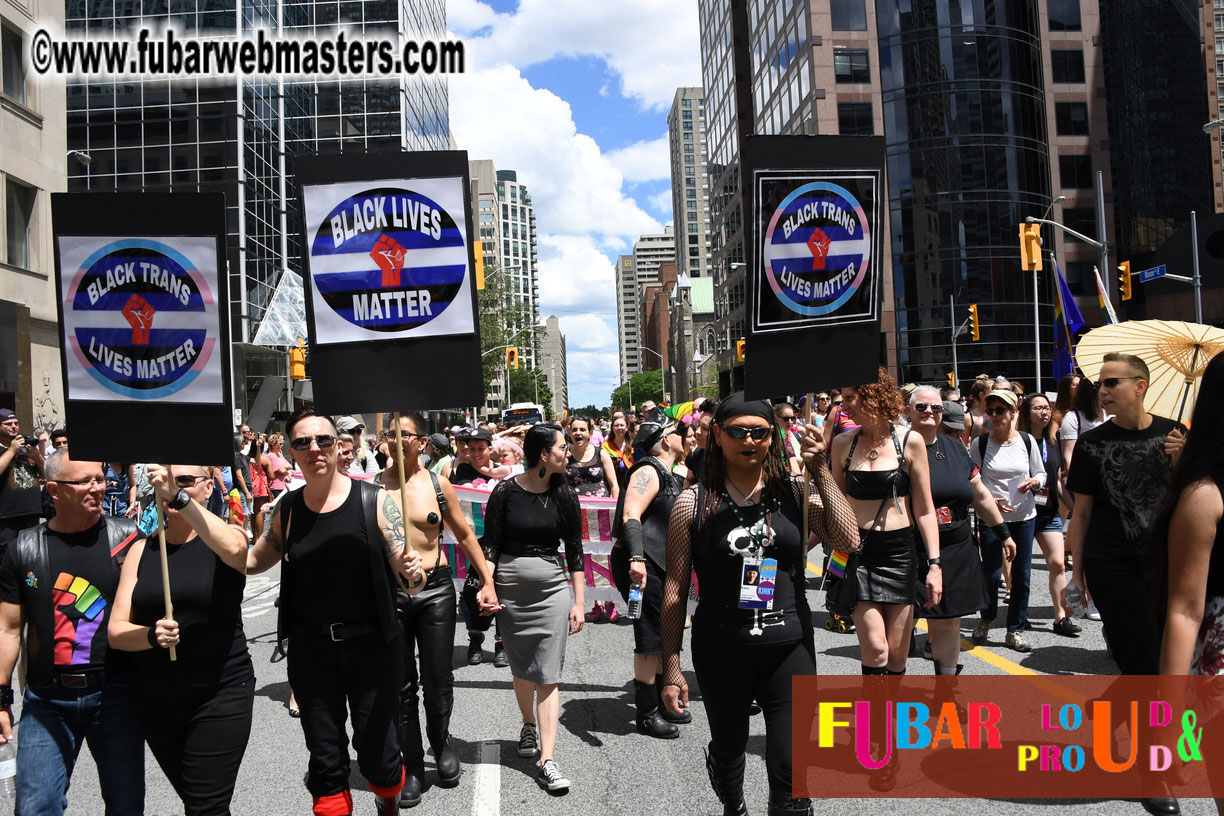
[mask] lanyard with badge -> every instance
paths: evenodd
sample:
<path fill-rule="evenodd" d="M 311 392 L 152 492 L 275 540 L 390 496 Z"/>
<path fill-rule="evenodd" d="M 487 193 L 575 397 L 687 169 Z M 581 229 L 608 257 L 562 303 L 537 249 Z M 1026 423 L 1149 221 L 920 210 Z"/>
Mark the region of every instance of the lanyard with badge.
<path fill-rule="evenodd" d="M 770 513 L 766 510 L 758 520 L 750 524 L 744 519 L 739 506 L 724 492 L 724 497 L 740 527 L 748 533 L 750 542 L 741 557 L 740 583 L 738 607 L 742 609 L 772 610 L 777 569 L 777 559 L 765 557 L 765 550 L 773 544 L 775 536 L 770 520 Z"/>
<path fill-rule="evenodd" d="M 1047 486 L 1033 489 L 1034 500 L 1037 506 L 1044 507 L 1048 504 L 1050 489 L 1048 484 Z M 1048 453 L 1047 442 L 1043 434 L 1041 441 L 1042 460 L 1044 464 L 1048 464 Z"/>

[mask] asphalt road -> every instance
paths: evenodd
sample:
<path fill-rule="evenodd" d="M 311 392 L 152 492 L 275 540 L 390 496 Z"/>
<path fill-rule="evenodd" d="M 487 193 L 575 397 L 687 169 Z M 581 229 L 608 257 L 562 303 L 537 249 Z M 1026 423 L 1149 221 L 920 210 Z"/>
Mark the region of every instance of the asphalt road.
<path fill-rule="evenodd" d="M 631 674 L 632 630 L 623 623 L 589 625 L 570 640 L 561 692 L 561 723 L 557 754 L 558 765 L 574 784 L 568 794 L 557 796 L 542 791 L 534 781 L 534 760 L 519 758 L 515 752 L 520 723 L 508 669 L 494 669 L 489 651 L 483 666 L 466 666 L 466 637 L 460 628 L 455 646 L 456 706 L 451 728 L 465 771 L 459 786 L 448 790 L 435 786 L 428 756 L 425 798 L 414 813 L 565 815 L 715 813 L 722 812 L 709 786 L 701 753 L 709 738 L 705 710 L 698 700 L 692 707 L 694 720 L 675 741 L 654 740 L 634 734 Z M 270 663 L 276 618 L 277 572 L 249 579 L 244 604 L 245 623 L 258 678 L 253 727 L 232 807 L 235 814 L 309 814 L 312 802 L 303 784 L 307 755 L 299 724 L 286 713 L 289 694 L 285 662 Z M 1113 673 L 1098 624 L 1083 619 L 1084 633 L 1072 640 L 1054 634 L 1044 564 L 1038 551 L 1034 557 L 1032 653 L 1019 655 L 1004 648 L 1002 628 L 995 628 L 989 645 L 964 654 L 965 673 L 996 675 L 1026 670 L 1044 673 Z M 827 799 L 816 801 L 816 812 L 842 815 L 920 812 L 924 814 L 1045 814 L 1070 811 L 1079 814 L 1143 814 L 1136 801 L 984 800 Z M 819 595 L 813 591 L 809 596 L 816 613 L 816 641 L 821 674 L 859 674 L 856 637 L 825 632 Z M 68 816 L 93 816 L 104 812 L 93 759 L 83 750 L 70 790 Z M 765 813 L 767 797 L 763 721 L 756 716 L 751 724 L 746 793 L 751 813 Z M 150 755 L 147 759 L 147 813 L 153 816 L 183 815 L 183 808 Z M 374 814 L 375 801 L 354 769 L 353 785 L 356 814 Z M 1183 813 L 1199 816 L 1216 812 L 1210 800 L 1183 801 Z M 930 674 L 930 662 L 911 658 L 909 673 Z M 964 624 L 966 637 L 974 621 Z"/>

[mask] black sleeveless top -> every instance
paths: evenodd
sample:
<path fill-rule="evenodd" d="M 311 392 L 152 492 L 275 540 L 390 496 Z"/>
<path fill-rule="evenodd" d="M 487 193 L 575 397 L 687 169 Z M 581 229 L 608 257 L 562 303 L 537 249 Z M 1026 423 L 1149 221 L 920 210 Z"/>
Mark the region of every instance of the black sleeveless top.
<path fill-rule="evenodd" d="M 905 463 L 904 448 L 893 427 L 891 432 L 899 467 L 888 471 L 851 470 L 850 464 L 862 433 L 861 429 L 855 432 L 843 469 L 847 495 L 852 498 L 862 500 L 878 500 L 895 499 L 901 496 L 908 496 L 910 492 L 910 479 Z M 907 431 L 906 440 L 911 432 Z"/>
<path fill-rule="evenodd" d="M 566 480 L 579 496 L 609 497 L 610 493 L 609 485 L 606 481 L 600 449 L 592 445 L 590 447 L 594 454 L 593 460 L 585 462 L 578 462 L 572 455 L 568 457 L 566 471 Z"/>
<path fill-rule="evenodd" d="M 700 588 L 698 607 L 694 619 L 694 635 L 742 645 L 770 645 L 792 643 L 811 637 L 811 615 L 806 596 L 806 551 L 801 538 L 802 520 L 798 505 L 790 491 L 785 491 L 780 509 L 768 512 L 775 539 L 761 554 L 778 561 L 773 610 L 740 609 L 738 605 L 742 574 L 742 556 L 750 540 L 735 511 L 725 501 L 707 522 L 708 531 L 697 531 L 693 538 L 693 561 Z M 743 522 L 751 526 L 766 513 L 764 505 L 737 507 Z M 705 495 L 704 487 L 698 491 L 699 498 Z"/>
<path fill-rule="evenodd" d="M 221 682 L 244 679 L 253 673 L 242 622 L 241 608 L 246 576 L 224 563 L 197 535 L 181 545 L 166 544 L 174 616 L 180 628 L 180 643 L 176 648 L 177 660 L 171 663 L 168 650 L 159 648 L 131 653 L 143 680 L 161 683 L 188 682 Z M 149 540 L 140 561 L 131 601 L 131 621 L 137 625 L 152 626 L 165 615 L 161 562 L 157 540 Z"/>
<path fill-rule="evenodd" d="M 289 606 L 290 619 L 317 631 L 333 623 L 377 623 L 379 618 L 372 591 L 338 593 L 339 588 L 370 587 L 371 577 L 370 551 L 359 483 L 355 482 L 345 502 L 337 509 L 317 514 L 309 509 L 304 501 L 295 502 L 289 515 L 285 546 L 290 553 L 282 569 L 282 582 L 293 582 Z"/>
<path fill-rule="evenodd" d="M 672 509 L 683 487 L 683 479 L 668 470 L 659 459 L 651 456 L 638 461 L 629 471 L 630 480 L 637 470 L 644 467 L 653 467 L 659 479 L 659 489 L 641 517 L 644 549 L 645 554 L 661 572 L 666 573 L 666 544 L 669 521 Z M 619 539 L 622 535 L 625 501 L 628 491 L 622 491 L 619 497 L 613 528 L 613 537 Z"/>

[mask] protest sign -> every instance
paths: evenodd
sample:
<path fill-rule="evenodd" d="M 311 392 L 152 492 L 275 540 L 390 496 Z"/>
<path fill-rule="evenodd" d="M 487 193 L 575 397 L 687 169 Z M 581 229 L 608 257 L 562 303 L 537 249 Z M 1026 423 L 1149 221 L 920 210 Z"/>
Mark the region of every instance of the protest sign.
<path fill-rule="evenodd" d="M 307 318 L 315 408 L 327 413 L 353 413 L 476 404 L 484 401 L 475 303 L 467 157 L 463 151 L 300 157 L 294 167 L 301 191 Z"/>
<path fill-rule="evenodd" d="M 124 462 L 230 463 L 233 450 L 227 276 L 221 273 L 225 260 L 224 196 L 220 194 L 132 194 L 66 193 L 52 195 L 57 302 L 60 325 L 67 427 L 72 430 L 74 458 Z"/>
<path fill-rule="evenodd" d="M 815 382 L 843 385 L 874 381 L 881 358 L 880 325 L 886 198 L 883 174 L 883 139 L 870 137 L 798 136 L 755 136 L 748 139 L 744 151 L 743 183 L 751 185 L 752 212 L 744 257 L 748 266 L 745 392 L 749 399 L 807 392 Z"/>

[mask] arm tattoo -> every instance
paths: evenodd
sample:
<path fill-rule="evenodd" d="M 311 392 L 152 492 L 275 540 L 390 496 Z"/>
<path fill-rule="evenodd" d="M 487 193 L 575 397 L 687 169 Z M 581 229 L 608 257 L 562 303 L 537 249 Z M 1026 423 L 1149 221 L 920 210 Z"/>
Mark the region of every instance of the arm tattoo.
<path fill-rule="evenodd" d="M 267 542 L 278 555 L 283 554 L 283 545 L 273 523 L 269 523 L 265 536 Z"/>
<path fill-rule="evenodd" d="M 634 480 L 633 486 L 635 491 L 640 495 L 646 494 L 650 488 L 650 471 L 647 469 L 643 469 Z"/>
<path fill-rule="evenodd" d="M 392 496 L 388 492 L 383 505 L 383 518 L 388 523 L 383 538 L 385 556 L 391 557 L 399 554 L 404 550 L 406 538 L 403 517 Z"/>

